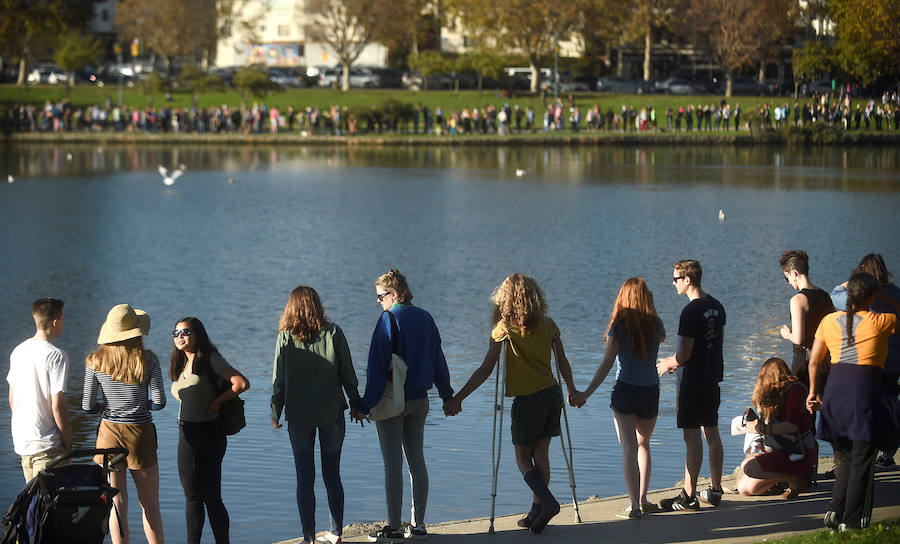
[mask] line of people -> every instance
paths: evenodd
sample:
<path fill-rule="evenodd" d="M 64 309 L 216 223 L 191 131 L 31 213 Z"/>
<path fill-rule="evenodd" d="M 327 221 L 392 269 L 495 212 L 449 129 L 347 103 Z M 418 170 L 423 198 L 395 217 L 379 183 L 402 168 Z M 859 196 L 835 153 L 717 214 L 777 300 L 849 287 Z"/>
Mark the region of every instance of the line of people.
<path fill-rule="evenodd" d="M 345 498 L 339 470 L 346 412 L 361 425 L 374 420 L 384 464 L 388 524 L 369 535 L 371 541 L 392 542 L 427 535 L 425 520 L 429 483 L 423 448 L 429 389 L 436 387 L 447 416 L 460 414 L 464 400 L 490 377 L 505 348 L 504 394 L 513 398 L 511 431 L 517 466 L 532 494 L 532 506 L 518 524 L 538 534 L 559 511 L 559 504 L 549 489 L 549 444 L 559 433 L 563 402 L 582 408 L 617 363 L 610 405 L 622 451 L 622 469 L 631 504 L 616 516 L 631 520 L 659 511 L 698 510 L 701 501 L 716 507 L 722 500 L 723 449 L 718 426 L 726 313 L 721 303 L 702 289 L 702 267 L 693 259 L 674 263 L 672 286 L 689 300 L 679 319 L 676 353 L 658 360 L 659 345 L 667 336 L 647 285 L 642 278 L 629 278 L 621 286 L 604 335 L 606 345 L 602 361 L 584 392 L 576 388 L 557 324 L 549 317 L 543 292 L 534 279 L 520 273 L 509 276 L 494 290 L 491 335 L 484 360 L 458 393 L 453 390 L 439 332 L 430 313 L 413 305 L 407 278 L 394 268 L 375 281 L 375 294 L 383 310 L 370 341 L 365 392 L 360 396 L 347 340 L 339 326 L 328 320 L 316 290 L 302 285 L 291 292 L 279 322 L 273 366 L 271 425 L 280 430 L 284 416 L 295 460 L 298 507 L 304 542 L 341 542 Z M 785 280 L 800 292 L 791 299 L 791 324 L 780 331 L 794 346 L 793 373 L 781 358 L 764 362 L 752 396 L 753 407 L 738 425 L 749 436 L 738 492 L 759 495 L 784 482 L 786 499 L 803 492 L 818 458 L 812 434 L 812 414 L 821 407 L 818 438 L 831 442 L 839 455 L 834 496 L 824 523 L 835 528 L 860 528 L 869 524 L 864 505 L 876 446 L 886 450 L 882 457 L 892 457 L 897 444 L 897 379 L 900 368 L 895 331 L 900 295 L 879 255 L 866 256 L 855 274 L 832 295 L 847 299 L 837 313 L 808 280 L 808 258 L 803 251 L 788 251 L 780 259 Z M 157 357 L 141 343 L 151 324 L 148 315 L 125 304 L 112 307 L 98 337 L 99 347 L 87 357 L 82 408 L 102 414 L 96 447 L 125 446 L 130 452 L 126 465 L 137 487 L 147 542 L 164 542 L 159 510 L 156 432 L 149 412 L 165 406 L 162 372 Z M 228 542 L 229 517 L 221 498 L 221 465 L 227 442 L 219 414 L 221 404 L 247 390 L 250 382 L 221 356 L 198 319 L 186 316 L 175 323 L 169 369 L 172 395 L 180 401 L 178 467 L 185 494 L 188 542 L 199 542 L 206 511 L 217 543 Z M 55 456 L 71 447 L 64 398 L 69 358 L 51 343 L 63 330 L 63 302 L 57 299 L 40 299 L 32 305 L 37 334 L 12 351 L 9 377 L 13 440 L 27 480 Z M 649 444 L 658 413 L 660 377 L 678 373 L 677 426 L 682 429 L 686 452 L 684 486 L 678 495 L 654 504 L 647 499 L 652 463 Z M 316 539 L 314 448 L 317 434 L 330 515 L 330 530 Z M 402 521 L 404 455 L 412 483 L 412 508 L 408 525 Z M 128 542 L 127 521 L 113 512 L 109 524 L 114 543 Z M 712 485 L 697 490 L 705 437 Z M 566 387 L 565 397 L 551 370 L 553 356 Z M 119 512 L 128 511 L 125 491 L 114 499 Z M 111 475 L 113 486 L 124 490 L 124 472 Z M 106 403 L 96 402 L 101 390 Z M 826 385 L 824 368 L 831 368 Z"/>

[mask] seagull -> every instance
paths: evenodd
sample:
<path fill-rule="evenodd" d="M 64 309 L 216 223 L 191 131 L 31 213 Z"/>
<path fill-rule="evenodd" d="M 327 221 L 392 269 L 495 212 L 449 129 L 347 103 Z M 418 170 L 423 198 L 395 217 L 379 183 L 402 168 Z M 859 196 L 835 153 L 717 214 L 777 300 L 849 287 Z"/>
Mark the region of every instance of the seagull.
<path fill-rule="evenodd" d="M 10 174 L 7 177 L 7 182 L 10 183 L 14 183 L 15 181 L 14 175 Z"/>
<path fill-rule="evenodd" d="M 228 183 L 231 184 L 237 183 L 238 181 L 237 179 L 232 177 L 228 177 L 227 180 Z"/>
<path fill-rule="evenodd" d="M 720 209 L 718 212 L 718 218 L 719 222 L 724 222 L 726 217 L 726 215 L 723 209 Z"/>
<path fill-rule="evenodd" d="M 528 174 L 528 170 L 524 169 L 516 169 L 515 172 L 515 176 L 518 177 L 522 177 Z"/>
<path fill-rule="evenodd" d="M 163 177 L 163 182 L 166 186 L 170 186 L 174 184 L 175 180 L 180 177 L 183 173 L 183 165 L 179 165 L 180 167 L 169 174 L 168 170 L 163 166 L 159 164 L 158 169 L 159 174 Z"/>

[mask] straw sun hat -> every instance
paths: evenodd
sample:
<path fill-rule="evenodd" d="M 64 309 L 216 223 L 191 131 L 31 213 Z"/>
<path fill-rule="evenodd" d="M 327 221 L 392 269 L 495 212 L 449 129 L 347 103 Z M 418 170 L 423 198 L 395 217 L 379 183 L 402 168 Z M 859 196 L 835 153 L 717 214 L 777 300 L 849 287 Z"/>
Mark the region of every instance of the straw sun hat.
<path fill-rule="evenodd" d="M 107 344 L 126 340 L 148 334 L 150 327 L 150 317 L 145 311 L 133 309 L 129 304 L 120 304 L 113 307 L 109 312 L 105 321 L 102 326 L 97 340 L 97 344 Z"/>

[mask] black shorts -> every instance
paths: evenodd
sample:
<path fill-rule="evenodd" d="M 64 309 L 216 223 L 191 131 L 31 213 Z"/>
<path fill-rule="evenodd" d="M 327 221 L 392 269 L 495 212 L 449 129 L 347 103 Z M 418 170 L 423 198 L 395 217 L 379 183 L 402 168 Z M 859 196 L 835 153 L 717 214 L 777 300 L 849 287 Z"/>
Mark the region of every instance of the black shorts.
<path fill-rule="evenodd" d="M 557 384 L 528 395 L 514 397 L 511 413 L 511 431 L 513 444 L 523 446 L 531 445 L 541 438 L 549 438 L 560 435 L 560 417 L 563 404 L 563 399 L 560 386 Z"/>
<path fill-rule="evenodd" d="M 612 391 L 610 408 L 619 414 L 636 416 L 643 419 L 652 419 L 657 417 L 660 391 L 659 385 L 640 386 L 617 380 Z"/>
<path fill-rule="evenodd" d="M 692 429 L 702 427 L 718 427 L 718 410 L 720 403 L 720 389 L 718 384 L 694 385 L 681 384 L 678 389 L 677 398 L 677 427 Z"/>

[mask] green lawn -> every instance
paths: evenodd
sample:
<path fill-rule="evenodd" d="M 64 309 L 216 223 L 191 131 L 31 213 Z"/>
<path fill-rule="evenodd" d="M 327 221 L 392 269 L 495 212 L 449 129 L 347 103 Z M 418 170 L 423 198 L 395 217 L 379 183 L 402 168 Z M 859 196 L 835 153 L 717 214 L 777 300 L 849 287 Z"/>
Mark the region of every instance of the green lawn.
<path fill-rule="evenodd" d="M 900 542 L 900 520 L 890 520 L 882 523 L 875 523 L 865 530 L 842 533 L 836 533 L 829 530 L 824 530 L 813 533 L 795 536 L 770 542 L 770 544 L 833 544 L 844 543 L 867 544 L 895 544 Z"/>
<path fill-rule="evenodd" d="M 507 98 L 492 90 L 481 93 L 477 91 L 410 91 L 402 89 L 379 89 L 371 90 L 355 89 L 346 93 L 329 89 L 311 88 L 274 92 L 264 97 L 249 97 L 248 102 L 258 101 L 282 109 L 292 106 L 297 110 L 308 106 L 324 108 L 335 104 L 339 106 L 378 105 L 389 99 L 415 104 L 419 103 L 433 109 L 439 105 L 446 114 L 456 109 L 481 107 L 491 104 L 500 106 L 507 102 L 522 108 L 533 107 L 539 115 L 544 109 L 539 95 L 522 92 Z M 665 109 L 671 105 L 675 111 L 679 106 L 720 103 L 726 97 L 719 95 L 685 96 L 651 95 L 623 95 L 600 93 L 579 93 L 572 96 L 584 113 L 597 102 L 604 111 L 609 107 L 618 112 L 623 104 L 640 108 L 650 104 L 659 111 L 663 122 Z M 65 86 L 41 85 L 26 88 L 13 85 L 0 85 L 0 105 L 7 106 L 18 103 L 42 104 L 47 100 L 58 101 L 66 96 Z M 173 93 L 172 101 L 167 102 L 163 93 L 150 94 L 139 88 L 125 88 L 124 103 L 132 107 L 162 106 L 187 107 L 192 104 L 192 95 L 186 91 Z M 93 104 L 101 105 L 118 102 L 118 90 L 116 86 L 97 87 L 82 85 L 73 87 L 68 95 L 74 106 L 81 107 Z M 198 104 L 203 107 L 226 104 L 232 106 L 241 105 L 241 95 L 235 89 L 224 92 L 212 92 L 199 95 Z M 732 97 L 726 100 L 733 105 L 739 103 L 745 111 L 765 103 L 794 103 L 790 97 Z M 568 96 L 563 96 L 565 104 Z"/>

